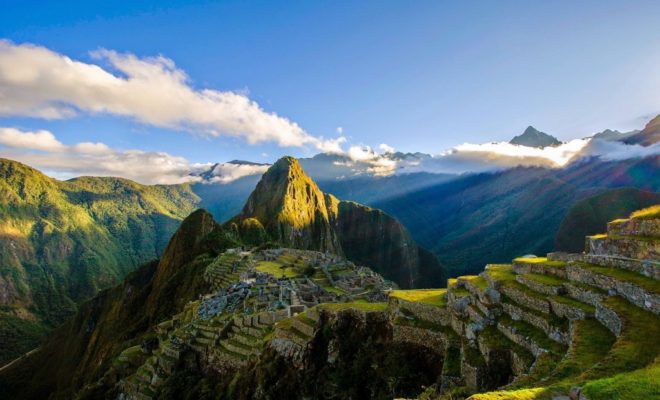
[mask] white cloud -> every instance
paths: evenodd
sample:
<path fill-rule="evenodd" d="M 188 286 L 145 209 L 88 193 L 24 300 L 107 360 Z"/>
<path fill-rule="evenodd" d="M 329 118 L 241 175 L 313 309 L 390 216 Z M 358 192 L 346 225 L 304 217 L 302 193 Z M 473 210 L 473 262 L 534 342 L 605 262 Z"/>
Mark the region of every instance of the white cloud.
<path fill-rule="evenodd" d="M 379 149 L 384 153 L 395 153 L 395 148 L 384 143 L 383 143 L 379 145 Z"/>
<path fill-rule="evenodd" d="M 163 152 L 148 152 L 137 150 L 118 151 L 102 143 L 83 142 L 70 146 L 60 143 L 51 132 L 45 131 L 30 132 L 11 128 L 0 128 L 0 156 L 16 160 L 46 171 L 59 178 L 66 178 L 83 175 L 106 176 L 118 176 L 134 180 L 146 184 L 173 184 L 201 180 L 201 178 L 189 174 L 209 168 L 210 164 L 193 164 L 184 158 L 170 155 Z"/>
<path fill-rule="evenodd" d="M 207 181 L 210 183 L 219 183 L 224 184 L 232 182 L 240 178 L 253 175 L 262 175 L 271 165 L 245 164 L 223 163 L 215 166 L 212 172 L 212 177 Z"/>
<path fill-rule="evenodd" d="M 14 128 L 0 128 L 0 145 L 16 148 L 21 148 L 57 152 L 62 151 L 67 147 L 58 141 L 52 133 L 44 130 L 33 132 L 24 132 Z"/>
<path fill-rule="evenodd" d="M 342 135 L 343 135 L 344 130 L 343 127 L 337 127 L 336 130 L 337 134 Z"/>
<path fill-rule="evenodd" d="M 564 167 L 577 160 L 587 157 L 599 157 L 604 160 L 618 160 L 650 156 L 660 154 L 660 144 L 647 147 L 635 145 L 628 145 L 618 142 L 610 142 L 588 138 L 574 140 L 555 147 L 537 148 L 515 145 L 508 143 L 462 144 L 431 158 L 425 159 L 417 163 L 401 163 L 397 168 L 397 172 L 404 173 L 417 172 L 452 173 L 482 172 L 506 169 L 521 166 L 535 166 L 549 168 L 559 168 Z"/>
<path fill-rule="evenodd" d="M 660 154 L 660 142 L 650 146 L 632 145 L 628 145 L 620 142 L 600 140 L 591 140 L 588 145 L 584 147 L 580 153 L 581 157 L 597 156 L 604 160 L 611 161 L 635 158 L 640 158 L 652 156 Z"/>
<path fill-rule="evenodd" d="M 213 137 L 224 135 L 242 137 L 250 144 L 271 141 L 281 146 L 312 146 L 322 151 L 340 151 L 344 138 L 328 140 L 310 135 L 294 122 L 263 109 L 243 92 L 222 91 L 194 88 L 185 72 L 178 68 L 172 60 L 164 57 L 140 58 L 132 54 L 123 54 L 104 49 L 93 52 L 92 56 L 100 62 L 109 64 L 115 73 L 98 65 L 77 61 L 43 47 L 29 44 L 19 45 L 0 39 L 0 116 L 26 116 L 50 119 L 70 118 L 80 113 L 102 113 L 132 118 L 141 123 Z"/>

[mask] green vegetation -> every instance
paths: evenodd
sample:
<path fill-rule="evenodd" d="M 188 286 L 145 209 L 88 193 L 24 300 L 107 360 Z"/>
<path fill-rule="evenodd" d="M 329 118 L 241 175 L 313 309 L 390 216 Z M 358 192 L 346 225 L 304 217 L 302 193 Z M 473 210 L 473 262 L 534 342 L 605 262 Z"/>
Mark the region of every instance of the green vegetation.
<path fill-rule="evenodd" d="M 582 268 L 584 268 L 596 273 L 611 277 L 619 281 L 632 283 L 649 292 L 655 294 L 660 294 L 660 281 L 626 269 L 614 267 L 609 267 L 586 263 L 577 263 Z"/>
<path fill-rule="evenodd" d="M 566 263 L 562 261 L 550 261 L 545 257 L 533 257 L 535 258 L 527 257 L 519 257 L 514 259 L 514 262 L 523 263 L 534 264 L 538 264 L 545 265 L 550 267 L 559 268 L 565 267 Z"/>
<path fill-rule="evenodd" d="M 532 273 L 524 275 L 525 279 L 541 284 L 548 286 L 562 286 L 566 281 L 551 275 L 539 274 Z"/>
<path fill-rule="evenodd" d="M 488 283 L 483 277 L 476 275 L 463 275 L 465 276 L 461 276 L 458 278 L 461 282 L 462 281 L 468 282 L 482 291 L 487 289 L 488 285 Z"/>
<path fill-rule="evenodd" d="M 542 330 L 522 321 L 517 321 L 512 319 L 506 315 L 500 317 L 499 322 L 505 326 L 514 328 L 517 333 L 522 336 L 533 340 L 540 347 L 556 355 L 564 355 L 566 348 L 566 346 L 556 342 L 549 338 Z"/>
<path fill-rule="evenodd" d="M 585 379 L 591 379 L 614 375 L 618 373 L 630 371 L 645 367 L 654 361 L 660 354 L 660 343 L 657 339 L 660 335 L 660 325 L 656 316 L 633 305 L 620 297 L 611 297 L 603 301 L 604 305 L 614 310 L 623 320 L 623 327 L 621 335 L 617 339 L 608 355 L 601 362 L 581 376 Z"/>
<path fill-rule="evenodd" d="M 660 203 L 660 194 L 655 192 L 633 188 L 620 188 L 608 190 L 595 196 L 579 201 L 572 206 L 564 218 L 555 237 L 555 250 L 577 253 L 584 251 L 584 237 L 606 232 L 607 222 L 629 216 L 634 210 L 638 210 L 651 205 Z"/>
<path fill-rule="evenodd" d="M 99 290 L 115 285 L 139 265 L 158 257 L 183 218 L 192 212 L 199 200 L 188 185 L 162 186 L 145 186 L 125 179 L 84 177 L 66 181 L 58 181 L 20 163 L 0 158 L 0 278 L 8 301 L 0 316 L 13 315 L 27 321 L 21 324 L 14 319 L 0 318 L 0 331 L 6 337 L 0 343 L 0 364 L 15 355 L 17 350 L 34 348 L 45 334 L 75 312 L 76 304 L 95 295 Z"/>
<path fill-rule="evenodd" d="M 403 300 L 413 302 L 418 302 L 442 307 L 447 305 L 447 299 L 446 297 L 447 289 L 420 289 L 416 290 L 394 290 L 390 292 L 389 296 Z"/>
<path fill-rule="evenodd" d="M 284 265 L 278 262 L 268 261 L 261 261 L 256 265 L 256 269 L 261 272 L 267 273 L 272 275 L 279 279 L 280 278 L 290 278 L 295 277 L 301 274 L 294 268 L 289 265 Z"/>
<path fill-rule="evenodd" d="M 606 378 L 590 381 L 585 384 L 583 388 L 583 392 L 588 398 L 593 400 L 606 399 L 632 400 L 660 398 L 660 365 L 656 362 L 651 366 L 631 372 L 619 374 Z"/>
<path fill-rule="evenodd" d="M 660 205 L 656 205 L 640 210 L 633 212 L 629 217 L 636 219 L 653 219 L 660 218 Z"/>

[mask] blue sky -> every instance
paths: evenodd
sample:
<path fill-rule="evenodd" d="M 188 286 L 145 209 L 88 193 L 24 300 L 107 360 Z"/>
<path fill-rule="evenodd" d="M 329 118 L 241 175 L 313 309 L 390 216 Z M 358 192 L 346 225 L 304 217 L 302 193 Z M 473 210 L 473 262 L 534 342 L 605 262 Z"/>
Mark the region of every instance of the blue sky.
<path fill-rule="evenodd" d="M 375 148 L 383 142 L 399 150 L 437 153 L 464 142 L 478 143 L 510 139 L 531 124 L 566 141 L 607 128 L 627 129 L 640 127 L 660 110 L 660 30 L 657 23 L 660 2 L 560 1 L 456 1 L 365 1 L 299 1 L 194 2 L 160 1 L 158 7 L 144 2 L 51 2 L 1 1 L 0 37 L 16 45 L 30 43 L 85 63 L 96 64 L 121 77 L 121 73 L 89 53 L 101 49 L 133 54 L 139 58 L 161 56 L 171 59 L 189 78 L 188 84 L 196 90 L 239 91 L 267 111 L 294 122 L 311 136 L 332 139 L 340 126 L 350 145 L 364 144 Z M 54 120 L 8 114 L 0 116 L 0 126 L 28 130 L 49 129 L 63 144 L 72 145 L 81 141 L 102 142 L 113 148 L 166 152 L 196 163 L 242 159 L 269 162 L 286 153 L 301 157 L 319 152 L 313 145 L 283 147 L 269 140 L 250 145 L 243 137 L 214 136 L 141 122 L 132 117 L 105 113 L 79 112 L 73 117 Z"/>

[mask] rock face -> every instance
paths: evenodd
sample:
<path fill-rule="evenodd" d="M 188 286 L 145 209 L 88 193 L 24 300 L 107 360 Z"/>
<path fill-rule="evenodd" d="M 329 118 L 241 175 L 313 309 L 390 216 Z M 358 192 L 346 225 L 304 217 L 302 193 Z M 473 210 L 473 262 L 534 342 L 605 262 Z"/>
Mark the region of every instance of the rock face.
<path fill-rule="evenodd" d="M 446 277 L 441 266 L 435 257 L 417 245 L 406 230 L 399 222 L 382 211 L 352 202 L 341 201 L 331 195 L 323 193 L 312 179 L 305 174 L 297 160 L 291 157 L 284 157 L 278 161 L 265 173 L 246 203 L 241 213 L 226 224 L 239 232 L 243 241 L 249 243 L 253 236 L 261 236 L 261 225 L 270 239 L 288 247 L 326 252 L 341 255 L 345 254 L 348 259 L 367 266 L 403 287 L 442 285 Z"/>
<path fill-rule="evenodd" d="M 562 143 L 558 139 L 550 135 L 543 132 L 537 130 L 533 127 L 529 126 L 522 134 L 514 137 L 509 143 L 531 147 L 536 147 L 541 148 L 549 146 L 556 146 Z"/>

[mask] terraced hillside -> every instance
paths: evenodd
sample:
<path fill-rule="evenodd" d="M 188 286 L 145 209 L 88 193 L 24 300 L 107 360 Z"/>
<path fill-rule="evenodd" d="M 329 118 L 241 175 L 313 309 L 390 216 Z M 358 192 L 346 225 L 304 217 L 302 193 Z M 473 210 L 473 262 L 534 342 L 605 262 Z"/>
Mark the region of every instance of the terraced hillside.
<path fill-rule="evenodd" d="M 262 300 L 249 300 L 231 311 L 211 316 L 202 311 L 212 296 L 190 304 L 183 313 L 157 326 L 159 345 L 151 350 L 151 357 L 143 356 L 133 374 L 123 377 L 119 386 L 128 399 L 168 398 L 166 394 L 198 389 L 205 378 L 216 385 L 212 391 L 221 398 L 373 398 L 468 399 L 475 400 L 506 399 L 655 399 L 660 393 L 660 342 L 660 306 L 659 257 L 660 218 L 656 207 L 610 223 L 607 234 L 588 237 L 584 254 L 552 253 L 545 257 L 516 258 L 509 264 L 491 264 L 480 274 L 449 279 L 447 289 L 390 290 L 386 303 L 377 297 L 346 297 L 349 291 L 338 277 L 358 270 L 339 267 L 335 260 L 324 260 L 322 268 L 309 269 L 307 278 L 328 296 L 307 302 L 293 286 L 285 302 L 287 309 L 272 307 L 279 300 L 273 291 L 251 287 L 253 295 L 260 293 Z M 300 271 L 317 264 L 308 252 L 281 250 L 256 257 L 242 253 L 225 253 L 207 268 L 207 278 L 218 282 L 220 287 L 252 268 L 299 284 Z M 176 385 L 170 377 L 189 369 L 190 359 L 212 374 L 195 373 L 194 385 Z M 117 359 L 117 364 L 128 361 L 136 350 L 129 348 Z"/>
<path fill-rule="evenodd" d="M 406 323 L 423 325 L 428 320 L 440 325 L 435 331 L 445 335 L 445 363 L 456 357 L 460 349 L 460 358 L 422 398 L 455 398 L 476 392 L 486 392 L 470 396 L 470 400 L 511 399 L 629 399 L 657 398 L 660 394 L 660 305 L 660 207 L 655 207 L 609 224 L 607 234 L 587 237 L 585 254 L 550 253 L 547 257 L 517 258 L 511 264 L 489 265 L 479 276 L 463 276 L 450 280 L 444 299 L 440 297 L 430 305 L 421 298 L 418 291 L 392 292 L 391 300 Z M 420 335 L 429 335 L 429 329 L 417 328 Z"/>

